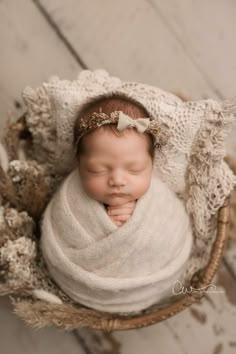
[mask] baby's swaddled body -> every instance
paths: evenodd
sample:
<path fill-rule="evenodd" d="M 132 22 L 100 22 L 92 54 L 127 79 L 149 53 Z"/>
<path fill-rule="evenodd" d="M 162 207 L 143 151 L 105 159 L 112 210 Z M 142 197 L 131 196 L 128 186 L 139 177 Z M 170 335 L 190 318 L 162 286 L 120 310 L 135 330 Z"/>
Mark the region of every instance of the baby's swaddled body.
<path fill-rule="evenodd" d="M 108 215 L 103 204 L 92 199 L 85 193 L 79 177 L 79 173 L 76 169 L 66 179 L 50 203 L 45 213 L 42 225 L 42 248 L 47 265 L 51 274 L 60 287 L 74 300 L 85 305 L 99 310 L 111 312 L 122 312 L 139 311 L 171 295 L 172 289 L 175 281 L 180 280 L 190 254 L 192 245 L 192 233 L 188 216 L 183 203 L 167 186 L 153 174 L 149 189 L 137 202 L 132 216 L 120 227 L 115 224 Z"/>

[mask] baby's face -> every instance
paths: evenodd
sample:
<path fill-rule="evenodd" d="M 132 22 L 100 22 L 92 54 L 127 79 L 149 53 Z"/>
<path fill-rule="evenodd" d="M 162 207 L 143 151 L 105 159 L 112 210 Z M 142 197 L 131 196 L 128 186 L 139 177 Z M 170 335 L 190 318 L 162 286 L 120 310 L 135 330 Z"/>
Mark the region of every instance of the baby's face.
<path fill-rule="evenodd" d="M 105 131 L 98 129 L 84 137 L 85 153 L 80 156 L 79 161 L 79 170 L 82 183 L 85 190 L 90 197 L 104 204 L 111 206 L 118 206 L 140 198 L 145 193 L 149 187 L 152 173 L 152 159 L 148 151 L 149 142 L 148 137 L 144 134 L 139 134 L 133 131 L 121 136 L 116 136 L 110 131 Z"/>

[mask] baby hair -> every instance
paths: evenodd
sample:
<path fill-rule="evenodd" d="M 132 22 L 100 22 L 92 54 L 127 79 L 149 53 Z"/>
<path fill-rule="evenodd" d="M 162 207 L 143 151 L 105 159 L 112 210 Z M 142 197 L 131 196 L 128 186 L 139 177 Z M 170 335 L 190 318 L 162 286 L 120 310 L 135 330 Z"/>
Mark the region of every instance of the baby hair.
<path fill-rule="evenodd" d="M 85 151 L 84 141 L 83 136 L 77 144 L 78 136 L 80 119 L 85 119 L 90 116 L 94 112 L 98 112 L 101 108 L 103 113 L 110 114 L 115 111 L 120 111 L 134 119 L 148 117 L 149 115 L 146 109 L 139 103 L 121 94 L 113 94 L 111 95 L 102 95 L 92 99 L 84 105 L 82 109 L 79 113 L 76 119 L 74 127 L 74 145 L 76 153 L 76 157 L 79 158 Z M 119 137 L 120 136 L 130 133 L 130 128 L 122 131 L 117 130 L 116 124 L 107 124 L 97 128 L 104 131 L 108 131 Z M 152 135 L 148 133 L 143 133 L 148 136 L 149 143 L 148 151 L 153 160 L 155 150 L 154 143 L 154 139 Z M 132 132 L 134 131 L 138 134 L 143 134 L 138 132 L 133 127 Z"/>

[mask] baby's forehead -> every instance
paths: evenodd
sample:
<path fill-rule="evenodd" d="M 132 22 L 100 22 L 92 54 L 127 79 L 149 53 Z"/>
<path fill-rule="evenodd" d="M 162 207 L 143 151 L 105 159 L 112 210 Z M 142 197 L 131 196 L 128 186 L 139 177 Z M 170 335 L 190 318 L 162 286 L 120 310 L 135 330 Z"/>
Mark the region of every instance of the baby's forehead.
<path fill-rule="evenodd" d="M 115 158 L 119 158 L 123 156 L 124 160 L 126 157 L 129 158 L 136 157 L 136 159 L 145 157 L 144 155 L 148 154 L 149 141 L 147 136 L 144 134 L 138 133 L 133 129 L 127 129 L 121 133 L 115 130 L 114 131 L 108 126 L 102 127 L 95 130 L 86 136 L 84 138 L 83 144 L 83 148 L 86 153 L 86 155 L 92 158 L 95 157 L 101 158 L 99 157 L 109 158 L 113 156 Z"/>

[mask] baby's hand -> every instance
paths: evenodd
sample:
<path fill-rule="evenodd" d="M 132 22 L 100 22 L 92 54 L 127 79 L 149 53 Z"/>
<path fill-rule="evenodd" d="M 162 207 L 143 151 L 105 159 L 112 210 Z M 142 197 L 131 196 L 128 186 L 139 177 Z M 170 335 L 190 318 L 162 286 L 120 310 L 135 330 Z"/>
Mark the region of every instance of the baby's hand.
<path fill-rule="evenodd" d="M 107 209 L 108 214 L 113 221 L 114 221 L 117 226 L 120 226 L 128 220 L 133 213 L 134 209 L 135 209 L 136 201 L 131 201 L 129 202 L 119 206 L 108 206 Z"/>

